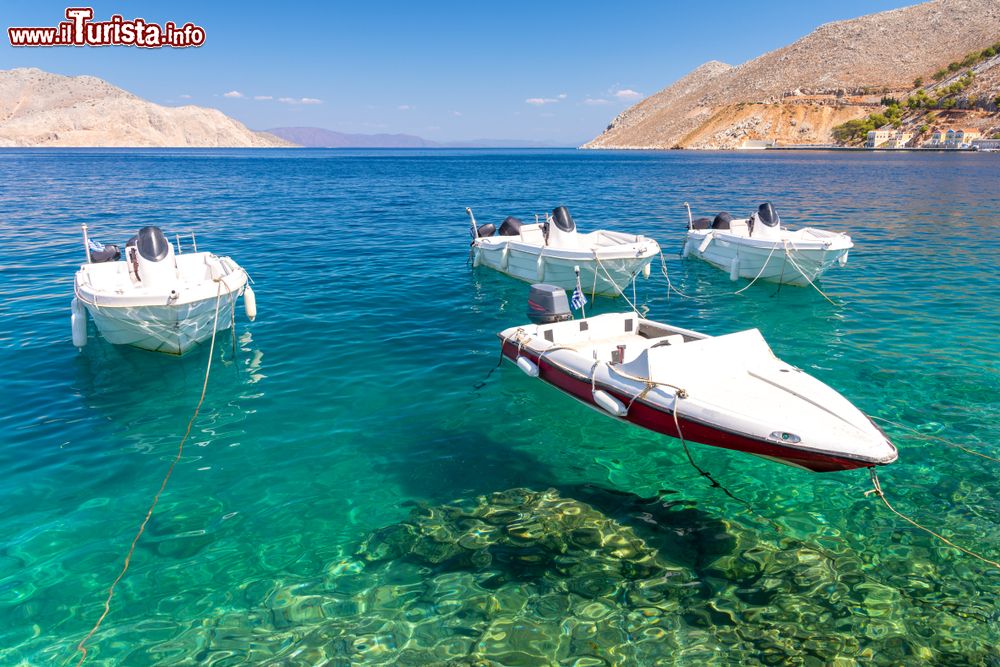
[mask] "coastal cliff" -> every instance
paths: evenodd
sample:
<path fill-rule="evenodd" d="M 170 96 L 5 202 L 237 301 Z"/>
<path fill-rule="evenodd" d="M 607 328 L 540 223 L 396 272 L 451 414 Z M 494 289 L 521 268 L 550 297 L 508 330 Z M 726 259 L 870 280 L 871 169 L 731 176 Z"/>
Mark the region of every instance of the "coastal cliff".
<path fill-rule="evenodd" d="M 251 131 L 246 126 L 215 109 L 194 106 L 166 107 L 145 100 L 96 77 L 86 76 L 71 77 L 53 74 L 32 67 L 0 71 L 0 146 L 23 147 L 285 147 L 296 145 L 268 133 Z"/>
<path fill-rule="evenodd" d="M 834 143 L 834 128 L 850 121 L 867 118 L 883 109 L 886 97 L 903 99 L 929 81 L 944 68 L 967 59 L 970 53 L 988 49 L 1000 39 L 1000 0 L 934 0 L 922 4 L 824 25 L 796 42 L 735 67 L 714 61 L 704 64 L 673 84 L 620 113 L 602 134 L 581 148 L 667 149 L 671 148 L 732 149 L 759 142 L 789 145 Z M 963 105 L 969 109 L 968 118 L 955 121 L 986 129 L 997 123 L 995 98 L 1000 77 L 1000 61 L 981 61 L 973 99 L 957 100 L 948 113 L 961 115 Z M 949 79 L 957 72 L 945 70 Z"/>

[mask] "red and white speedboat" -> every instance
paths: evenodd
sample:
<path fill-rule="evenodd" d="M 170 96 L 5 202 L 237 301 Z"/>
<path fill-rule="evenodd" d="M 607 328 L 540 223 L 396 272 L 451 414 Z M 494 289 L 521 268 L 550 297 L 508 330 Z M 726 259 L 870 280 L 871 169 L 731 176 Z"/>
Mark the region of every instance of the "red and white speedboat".
<path fill-rule="evenodd" d="M 528 374 L 609 415 L 659 433 L 709 445 L 751 453 L 772 460 L 818 472 L 836 471 L 893 463 L 897 458 L 897 450 L 873 422 L 835 390 L 795 367 L 776 358 L 757 328 L 715 337 L 642 319 L 634 313 L 601 315 L 583 319 L 513 327 L 500 332 L 504 356 Z"/>

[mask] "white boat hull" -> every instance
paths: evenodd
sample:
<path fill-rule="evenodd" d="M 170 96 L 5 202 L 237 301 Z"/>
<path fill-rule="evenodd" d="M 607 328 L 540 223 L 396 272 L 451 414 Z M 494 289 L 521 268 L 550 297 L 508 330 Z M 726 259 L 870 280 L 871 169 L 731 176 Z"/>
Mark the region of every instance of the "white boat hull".
<path fill-rule="evenodd" d="M 698 258 L 728 273 L 731 280 L 744 279 L 778 283 L 794 286 L 807 286 L 818 279 L 829 268 L 846 265 L 849 251 L 853 245 L 846 235 L 831 235 L 831 239 L 808 241 L 783 238 L 774 240 L 749 238 L 709 229 L 705 230 L 688 230 L 683 256 Z M 820 230 L 799 230 L 816 234 Z"/>
<path fill-rule="evenodd" d="M 139 306 L 101 306 L 85 303 L 84 305 L 102 337 L 112 344 L 127 345 L 158 352 L 181 355 L 212 336 L 215 317 L 216 297 L 179 305 Z M 229 330 L 233 322 L 235 303 L 241 293 L 242 289 L 237 292 L 223 293 L 219 302 L 218 322 L 215 331 Z"/>
<path fill-rule="evenodd" d="M 512 327 L 500 333 L 503 355 L 526 373 L 609 415 L 659 433 L 722 448 L 742 451 L 797 467 L 822 472 L 890 464 L 898 458 L 896 448 L 870 420 L 838 392 L 802 371 L 776 358 L 757 329 L 716 337 L 642 319 L 630 313 L 601 315 L 581 320 Z"/>
<path fill-rule="evenodd" d="M 586 235 L 580 235 L 577 247 L 562 247 L 522 241 L 519 237 L 501 237 L 477 238 L 473 243 L 474 266 L 485 266 L 517 279 L 531 283 L 542 282 L 570 290 L 576 287 L 576 268 L 580 269 L 580 284 L 586 294 L 616 297 L 626 292 L 630 283 L 639 276 L 648 277 L 650 264 L 660 251 L 659 245 L 651 239 L 614 232 L 597 231 Z"/>
<path fill-rule="evenodd" d="M 127 261 L 83 264 L 77 274 L 74 287 L 73 320 L 74 344 L 81 348 L 86 342 L 86 324 L 82 319 L 84 308 L 104 339 L 113 344 L 134 346 L 146 350 L 181 355 L 212 336 L 214 332 L 229 329 L 233 324 L 235 303 L 249 289 L 247 273 L 231 259 L 202 252 L 179 255 L 165 274 L 167 278 L 155 284 L 135 279 Z M 252 318 L 257 312 L 251 296 L 248 302 L 244 296 L 248 316 Z M 215 328 L 216 308 L 218 302 L 218 319 Z"/>

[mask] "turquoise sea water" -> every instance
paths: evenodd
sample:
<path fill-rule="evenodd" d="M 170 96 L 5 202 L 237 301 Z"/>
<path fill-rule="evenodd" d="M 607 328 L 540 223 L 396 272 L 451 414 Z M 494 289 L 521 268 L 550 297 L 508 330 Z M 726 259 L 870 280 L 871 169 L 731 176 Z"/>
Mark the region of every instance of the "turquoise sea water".
<path fill-rule="evenodd" d="M 662 275 L 638 284 L 638 299 L 652 318 L 713 334 L 758 326 L 779 356 L 829 383 L 867 412 L 1000 458 L 999 162 L 996 155 L 600 153 L 568 151 L 3 151 L 0 160 L 0 664 L 66 664 L 101 612 L 104 598 L 195 407 L 208 352 L 204 347 L 180 359 L 110 346 L 95 335 L 80 353 L 70 343 L 69 306 L 84 221 L 98 240 L 121 243 L 143 224 L 198 233 L 199 248 L 233 256 L 255 279 L 258 321 L 238 315 L 235 334 L 220 337 L 203 413 L 91 648 L 87 664 L 624 664 L 881 664 L 1000 665 L 1000 572 L 904 524 L 872 496 L 865 471 L 817 475 L 737 453 L 693 445 L 696 461 L 755 511 L 710 486 L 688 463 L 678 441 L 613 422 L 504 365 L 476 390 L 499 357 L 495 331 L 523 322 L 527 286 L 484 269 L 469 270 L 466 205 L 485 223 L 568 205 L 582 229 L 608 228 L 647 234 L 661 241 L 674 285 L 693 299 L 669 295 Z M 771 199 L 786 223 L 850 231 L 857 245 L 847 266 L 825 276 L 821 285 L 839 306 L 806 289 L 759 284 L 737 296 L 725 273 L 679 257 L 686 200 L 698 214 L 741 213 Z M 1000 464 L 887 426 L 900 451 L 900 462 L 879 471 L 888 498 L 904 513 L 994 560 L 1000 557 Z M 599 299 L 596 311 L 624 305 Z"/>

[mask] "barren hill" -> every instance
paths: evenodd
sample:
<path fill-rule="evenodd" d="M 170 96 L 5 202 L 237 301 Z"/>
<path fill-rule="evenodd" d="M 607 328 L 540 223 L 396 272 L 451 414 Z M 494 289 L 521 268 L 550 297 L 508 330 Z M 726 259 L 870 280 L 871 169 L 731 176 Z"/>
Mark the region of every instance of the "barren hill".
<path fill-rule="evenodd" d="M 716 62 L 708 62 L 670 86 L 621 113 L 601 135 L 582 147 L 587 148 L 737 148 L 747 140 L 776 140 L 785 144 L 828 143 L 831 127 L 877 110 L 883 94 L 898 94 L 914 87 L 914 79 L 925 77 L 974 50 L 988 47 L 1000 38 L 1000 0 L 933 0 L 922 4 L 824 25 L 792 44 L 732 68 Z"/>
<path fill-rule="evenodd" d="M 270 134 L 252 131 L 242 124 L 217 110 L 195 106 L 166 107 L 147 101 L 97 78 L 88 76 L 69 77 L 45 72 L 34 67 L 0 71 L 0 146 L 207 147 L 279 147 L 295 145 Z"/>

